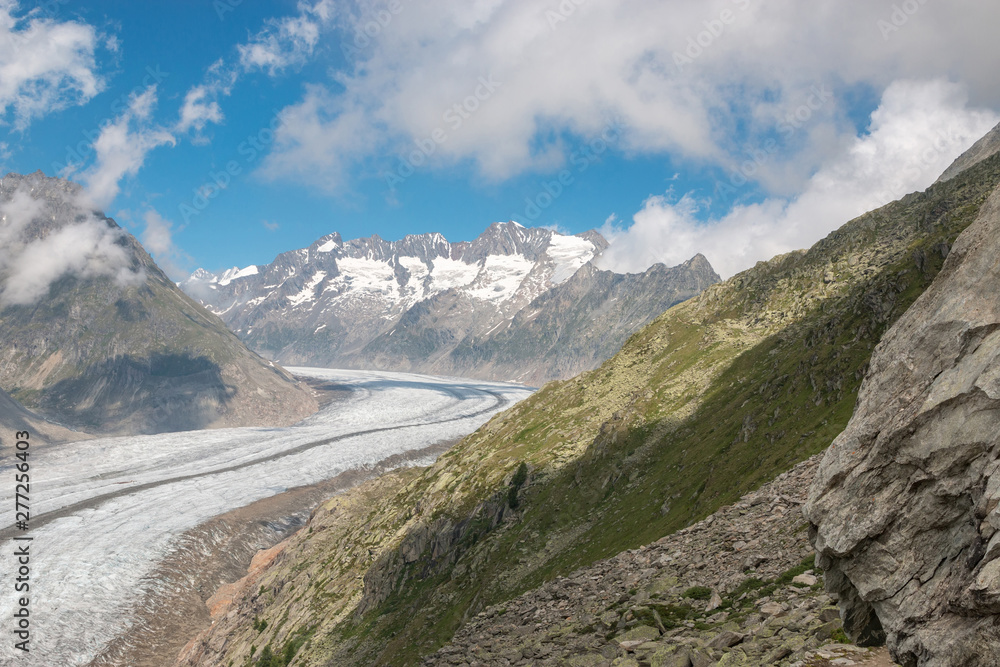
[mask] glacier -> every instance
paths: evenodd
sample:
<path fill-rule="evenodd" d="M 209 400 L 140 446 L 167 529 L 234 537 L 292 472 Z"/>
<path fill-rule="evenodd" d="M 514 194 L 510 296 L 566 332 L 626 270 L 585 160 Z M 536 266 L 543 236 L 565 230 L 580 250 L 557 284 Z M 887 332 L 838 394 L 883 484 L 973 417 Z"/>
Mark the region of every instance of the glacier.
<path fill-rule="evenodd" d="M 0 626 L 7 640 L 0 644 L 0 663 L 42 667 L 87 665 L 110 642 L 129 630 L 136 604 L 158 584 L 150 575 L 166 555 L 184 546 L 177 541 L 183 533 L 216 516 L 294 487 L 321 482 L 349 470 L 370 468 L 390 457 L 469 434 L 498 412 L 527 397 L 533 390 L 519 385 L 399 373 L 293 368 L 291 372 L 351 389 L 346 399 L 334 402 L 306 420 L 287 428 L 238 428 L 131 437 L 104 438 L 48 447 L 35 445 L 31 455 L 31 531 L 20 535 L 31 536 L 31 653 L 14 650 L 10 632 L 19 593 L 14 593 L 13 511 L 6 512 L 0 534 Z M 14 460 L 0 461 L 0 502 L 13 509 Z"/>

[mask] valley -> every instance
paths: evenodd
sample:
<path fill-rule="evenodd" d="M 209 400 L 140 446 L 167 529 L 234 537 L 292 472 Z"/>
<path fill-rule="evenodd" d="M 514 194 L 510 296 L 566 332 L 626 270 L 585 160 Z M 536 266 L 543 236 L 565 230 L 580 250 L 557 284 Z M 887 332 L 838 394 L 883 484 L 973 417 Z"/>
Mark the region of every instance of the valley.
<path fill-rule="evenodd" d="M 371 474 L 390 458 L 398 465 L 428 464 L 436 457 L 434 449 L 410 459 L 402 455 L 468 434 L 499 411 L 530 395 L 530 389 L 513 385 L 391 373 L 295 369 L 299 375 L 351 390 L 343 399 L 332 402 L 315 415 L 292 427 L 224 429 L 124 438 L 99 438 L 40 450 L 32 461 L 32 538 L 34 653 L 21 663 L 41 666 L 89 664 L 109 643 L 129 632 L 144 603 L 158 599 L 171 579 L 152 575 L 165 559 L 176 558 L 180 551 L 205 549 L 204 543 L 180 537 L 217 516 L 298 487 L 316 484 L 350 472 Z M 5 568 L 0 613 L 9 617 L 16 603 Z M 4 552 L 10 551 L 13 526 L 4 526 L 0 533 Z M 276 542 L 289 526 L 276 525 L 264 538 Z M 0 662 L 12 659 L 12 646 L 0 646 Z M 5 489 L 2 503 L 13 503 L 12 489 Z M 12 464 L 5 459 L 0 475 L 8 477 Z"/>

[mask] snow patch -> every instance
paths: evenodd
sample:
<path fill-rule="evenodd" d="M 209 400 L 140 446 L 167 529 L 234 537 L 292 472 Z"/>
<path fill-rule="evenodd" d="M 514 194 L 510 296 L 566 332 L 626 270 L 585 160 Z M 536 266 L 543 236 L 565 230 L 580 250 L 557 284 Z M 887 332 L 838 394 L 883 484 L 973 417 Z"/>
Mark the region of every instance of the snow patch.
<path fill-rule="evenodd" d="M 335 241 L 331 239 L 323 244 L 317 248 L 317 252 L 327 253 L 332 251 L 340 246 Z"/>
<path fill-rule="evenodd" d="M 455 260 L 448 258 L 435 258 L 432 262 L 433 268 L 431 272 L 432 279 L 431 286 L 431 293 L 443 292 L 448 289 L 466 287 L 474 282 L 480 270 L 480 266 L 476 264 L 468 264 L 459 260 Z"/>
<path fill-rule="evenodd" d="M 566 281 L 595 256 L 596 248 L 590 241 L 576 236 L 566 236 L 558 234 L 553 234 L 548 247 L 546 253 L 552 260 L 554 264 L 554 271 L 551 278 L 552 285 L 559 285 Z"/>
<path fill-rule="evenodd" d="M 486 258 L 482 271 L 476 281 L 475 287 L 469 291 L 471 296 L 484 301 L 499 302 L 506 301 L 513 297 L 534 265 L 532 261 L 520 255 L 505 256 L 491 255 Z"/>
<path fill-rule="evenodd" d="M 289 301 L 292 306 L 297 306 L 315 299 L 315 288 L 326 278 L 326 272 L 320 272 L 316 273 L 299 294 L 289 297 Z"/>
<path fill-rule="evenodd" d="M 334 281 L 353 291 L 367 291 L 385 294 L 395 294 L 395 273 L 393 267 L 387 262 L 372 259 L 343 257 L 337 259 L 337 264 L 342 274 Z"/>
<path fill-rule="evenodd" d="M 218 284 L 222 286 L 227 286 L 234 280 L 259 274 L 258 268 L 255 264 L 242 269 L 234 268 L 224 272 L 218 281 Z"/>

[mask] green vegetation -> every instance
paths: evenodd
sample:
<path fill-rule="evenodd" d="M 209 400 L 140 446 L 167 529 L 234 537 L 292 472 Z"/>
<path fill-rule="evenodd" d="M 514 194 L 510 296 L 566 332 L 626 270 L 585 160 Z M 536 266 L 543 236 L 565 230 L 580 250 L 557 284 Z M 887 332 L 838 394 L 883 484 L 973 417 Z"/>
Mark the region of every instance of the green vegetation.
<path fill-rule="evenodd" d="M 712 596 L 712 589 L 702 586 L 696 586 L 686 590 L 683 594 L 683 597 L 695 600 L 707 600 Z"/>
<path fill-rule="evenodd" d="M 252 663 L 256 667 L 287 667 L 294 659 L 296 655 L 303 645 L 311 638 L 314 633 L 314 629 L 298 629 L 285 643 L 283 648 L 279 654 L 275 654 L 269 644 L 264 647 L 256 661 Z M 253 655 L 253 649 L 251 649 L 251 658 Z"/>
<path fill-rule="evenodd" d="M 553 383 L 481 428 L 372 510 L 366 532 L 385 535 L 377 561 L 360 567 L 366 578 L 359 612 L 323 630 L 307 650 L 320 662 L 342 665 L 411 665 L 446 642 L 468 616 L 593 562 L 650 542 L 697 521 L 828 446 L 848 422 L 872 352 L 884 333 L 927 287 L 942 268 L 947 251 L 1000 181 L 1000 157 L 994 157 L 956 178 L 854 220 L 806 252 L 793 253 L 762 263 L 664 314 L 628 341 L 621 352 L 599 369 L 566 382 Z M 722 606 L 735 609 L 740 597 L 759 599 L 814 565 L 808 561 L 770 582 L 750 578 Z M 653 604 L 649 606 L 664 626 L 688 619 L 686 609 Z M 496 523 L 488 510 L 495 503 L 515 508 Z M 531 485 L 514 485 L 522 466 L 531 470 Z M 518 470 L 505 489 L 503 481 L 515 465 Z"/>
<path fill-rule="evenodd" d="M 519 503 L 518 494 L 521 488 L 527 480 L 528 474 L 528 468 L 526 463 L 522 462 L 516 471 L 511 481 L 510 488 L 508 494 L 508 506 L 512 509 L 518 509 Z"/>
<path fill-rule="evenodd" d="M 799 565 L 784 572 L 774 579 L 765 581 L 757 578 L 750 578 L 744 581 L 733 591 L 723 599 L 720 609 L 729 610 L 737 610 L 742 607 L 752 607 L 754 601 L 770 596 L 777 589 L 788 585 L 797 576 L 815 568 L 814 555 L 810 555 Z"/>

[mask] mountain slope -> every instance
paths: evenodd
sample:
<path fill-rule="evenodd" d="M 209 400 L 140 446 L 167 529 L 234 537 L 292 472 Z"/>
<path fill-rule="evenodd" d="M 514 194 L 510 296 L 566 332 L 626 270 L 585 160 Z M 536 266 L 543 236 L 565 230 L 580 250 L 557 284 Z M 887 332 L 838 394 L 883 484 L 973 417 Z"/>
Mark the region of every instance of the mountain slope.
<path fill-rule="evenodd" d="M 73 441 L 89 438 L 87 434 L 75 431 L 47 421 L 24 408 L 5 392 L 0 389 L 0 452 L 5 448 L 12 448 L 17 440 L 16 436 L 17 432 L 27 431 L 30 435 L 28 440 L 32 447 L 38 447 L 48 444 Z"/>
<path fill-rule="evenodd" d="M 825 454 L 806 508 L 821 566 L 828 572 L 828 588 L 839 595 L 847 632 L 858 642 L 887 643 L 894 657 L 904 665 L 947 667 L 1000 665 L 1000 629 L 996 620 L 1000 595 L 1000 464 L 1000 301 L 1000 188 L 993 193 L 976 222 L 961 235 L 937 280 L 885 337 L 874 355 L 853 419 Z"/>
<path fill-rule="evenodd" d="M 629 336 L 671 306 L 698 294 L 720 279 L 706 260 L 701 255 L 672 269 L 658 263 L 642 274 L 620 274 L 599 270 L 590 263 L 584 265 L 566 281 L 544 292 L 509 319 L 499 323 L 484 335 L 467 335 L 447 354 L 428 364 L 420 354 L 420 341 L 438 332 L 427 326 L 440 318 L 413 315 L 417 308 L 411 309 L 388 335 L 381 336 L 364 347 L 364 356 L 375 367 L 404 365 L 393 353 L 405 345 L 414 351 L 405 360 L 408 369 L 419 369 L 445 375 L 470 375 L 485 378 L 506 378 L 529 384 L 540 385 L 552 379 L 568 378 L 596 367 L 619 350 Z M 447 311 L 457 311 L 461 306 L 453 305 Z"/>
<path fill-rule="evenodd" d="M 21 293 L 33 276 L 18 271 L 18 257 L 8 258 L 0 289 L 8 298 L 0 311 L 0 386 L 26 407 L 58 422 L 87 431 L 110 433 L 147 433 L 221 426 L 288 424 L 315 411 L 317 402 L 287 372 L 250 352 L 219 320 L 184 294 L 162 273 L 142 247 L 111 220 L 81 208 L 79 187 L 58 179 L 47 178 L 39 172 L 28 176 L 9 174 L 0 183 L 0 203 L 10 215 L 4 215 L 5 233 L 19 245 L 22 261 L 34 248 L 39 256 L 58 258 L 57 250 L 72 254 L 72 247 L 56 245 L 76 228 L 101 237 L 98 249 L 121 261 L 116 274 L 86 268 L 56 278 L 34 301 Z"/>
<path fill-rule="evenodd" d="M 643 274 L 621 275 L 598 271 L 589 262 L 608 245 L 596 232 L 570 236 L 511 223 L 495 223 L 474 241 L 450 244 L 439 234 L 409 236 L 395 243 L 375 237 L 345 242 L 336 234 L 322 238 L 306 249 L 282 254 L 271 265 L 232 270 L 219 275 L 197 272 L 180 286 L 215 312 L 252 348 L 283 363 L 422 372 L 538 383 L 592 369 L 619 349 L 625 338 L 672 305 L 695 295 L 719 279 L 703 256 L 674 269 L 658 266 Z"/>
<path fill-rule="evenodd" d="M 547 387 L 470 435 L 416 478 L 398 478 L 322 538 L 326 548 L 278 563 L 240 605 L 245 614 L 215 628 L 199 642 L 201 664 L 244 663 L 252 646 L 291 651 L 297 665 L 412 665 L 445 643 L 464 622 L 482 610 L 598 560 L 647 543 L 693 523 L 826 447 L 848 422 L 867 363 L 883 333 L 933 281 L 957 235 L 974 220 L 987 197 L 1000 183 L 1000 157 L 992 157 L 950 180 L 858 218 L 809 249 L 766 261 L 674 308 L 627 341 L 622 351 L 595 371 Z M 246 611 L 252 609 L 256 621 L 251 628 Z M 364 574 L 364 588 L 351 583 Z"/>
<path fill-rule="evenodd" d="M 982 161 L 1000 152 L 1000 125 L 998 125 L 978 141 L 968 150 L 960 156 L 955 161 L 939 178 L 938 182 L 942 182 L 952 178 Z"/>

